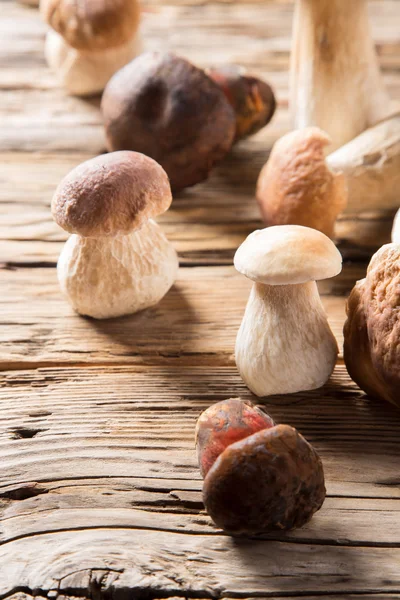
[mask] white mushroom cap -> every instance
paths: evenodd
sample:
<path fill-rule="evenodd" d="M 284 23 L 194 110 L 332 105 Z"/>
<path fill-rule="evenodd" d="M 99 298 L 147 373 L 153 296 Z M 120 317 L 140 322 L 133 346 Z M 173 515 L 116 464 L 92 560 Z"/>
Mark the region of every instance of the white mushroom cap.
<path fill-rule="evenodd" d="M 342 266 L 342 257 L 333 242 L 325 235 L 318 231 L 307 227 L 295 225 L 281 225 L 255 231 L 249 235 L 236 252 L 234 259 L 234 264 L 236 269 L 250 279 L 256 282 L 271 285 L 299 284 L 311 281 L 316 281 L 332 277 L 340 273 Z"/>

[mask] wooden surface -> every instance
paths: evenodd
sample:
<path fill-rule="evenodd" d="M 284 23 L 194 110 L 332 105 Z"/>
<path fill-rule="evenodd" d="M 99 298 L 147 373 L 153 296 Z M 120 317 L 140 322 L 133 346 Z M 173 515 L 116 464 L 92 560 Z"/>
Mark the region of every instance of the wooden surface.
<path fill-rule="evenodd" d="M 315 600 L 319 597 L 378 600 L 400 599 L 400 413 L 393 408 L 367 398 L 348 377 L 341 356 L 331 381 L 320 391 L 269 398 L 264 405 L 277 421 L 294 425 L 316 446 L 324 462 L 328 495 L 323 508 L 304 529 L 254 540 L 233 540 L 216 528 L 206 514 L 201 503 L 201 482 L 193 447 L 194 426 L 199 413 L 213 402 L 232 396 L 255 400 L 239 378 L 233 359 L 234 341 L 248 295 L 249 282 L 232 268 L 232 254 L 248 233 L 261 226 L 254 198 L 254 183 L 274 140 L 289 129 L 287 92 L 292 2 L 205 2 L 201 0 L 146 3 L 142 29 L 147 48 L 171 48 L 204 66 L 231 59 L 264 76 L 275 88 L 280 107 L 269 128 L 237 147 L 206 183 L 180 194 L 160 223 L 180 254 L 181 267 L 177 283 L 158 307 L 130 317 L 101 323 L 76 316 L 59 293 L 54 265 L 66 236 L 52 221 L 49 210 L 51 196 L 61 177 L 77 164 L 105 149 L 97 98 L 86 101 L 66 96 L 44 65 L 43 48 L 45 29 L 36 11 L 7 0 L 0 0 L 0 598 L 103 599 L 300 597 Z M 389 239 L 392 214 L 369 214 L 341 217 L 337 241 L 347 261 L 339 278 L 321 283 L 320 290 L 333 329 L 341 346 L 345 297 L 356 279 L 363 277 L 370 253 Z M 396 0 L 370 2 L 372 28 L 387 85 L 393 98 L 400 98 L 400 3 Z"/>

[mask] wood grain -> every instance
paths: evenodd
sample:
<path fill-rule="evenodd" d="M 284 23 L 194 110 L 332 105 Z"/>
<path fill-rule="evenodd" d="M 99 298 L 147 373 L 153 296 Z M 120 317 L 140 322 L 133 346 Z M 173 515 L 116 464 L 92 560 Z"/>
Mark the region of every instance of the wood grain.
<path fill-rule="evenodd" d="M 45 64 L 42 50 L 46 29 L 37 11 L 10 0 L 0 0 L 0 599 L 114 600 L 271 598 L 400 600 L 400 490 L 399 459 L 400 414 L 392 407 L 367 398 L 349 378 L 341 357 L 330 381 L 319 391 L 266 398 L 262 405 L 278 421 L 296 426 L 315 446 L 323 459 L 328 495 L 324 505 L 307 526 L 297 531 L 250 540 L 232 540 L 212 524 L 201 503 L 201 480 L 193 447 L 195 422 L 200 412 L 216 401 L 235 396 L 258 402 L 241 381 L 233 360 L 234 343 L 251 284 L 232 267 L 233 252 L 248 234 L 262 225 L 253 194 L 257 178 L 275 140 L 290 128 L 287 106 L 292 0 L 219 0 L 145 0 L 142 28 L 146 49 L 171 49 L 202 66 L 230 61 L 240 63 L 272 83 L 280 106 L 270 125 L 254 137 L 237 145 L 208 181 L 178 195 L 160 223 L 179 253 L 181 268 L 175 287 L 157 307 L 133 316 L 101 323 L 75 315 L 60 293 L 54 266 L 67 235 L 50 219 L 50 199 L 61 178 L 76 165 L 105 149 L 98 98 L 84 100 L 66 96 Z M 390 236 L 392 212 L 341 216 L 337 229 L 337 242 L 346 260 L 341 276 L 319 284 L 331 325 L 341 347 L 345 298 L 356 280 L 364 276 L 367 260 Z M 369 1 L 372 29 L 385 81 L 393 99 L 400 96 L 400 6 L 397 0 Z"/>
<path fill-rule="evenodd" d="M 158 305 L 134 315 L 106 321 L 98 321 L 77 315 L 61 294 L 55 269 L 51 268 L 0 268 L 1 305 L 0 318 L 0 365 L 2 369 L 64 363 L 131 363 L 158 364 L 166 360 L 182 360 L 187 364 L 198 364 L 199 360 L 209 364 L 232 364 L 235 340 L 244 312 L 252 282 L 241 275 L 232 267 L 208 267 L 181 268 L 175 285 Z M 343 295 L 347 294 L 357 280 L 365 275 L 365 266 L 356 264 L 347 266 L 340 276 L 320 283 L 319 287 L 331 326 L 342 349 L 342 331 L 345 314 Z"/>
<path fill-rule="evenodd" d="M 194 428 L 198 414 L 212 401 L 235 395 L 251 399 L 234 367 L 179 367 L 57 368 L 3 373 L 0 383 L 0 450 L 3 462 L 0 477 L 0 593 L 5 595 L 15 588 L 80 596 L 91 591 L 92 572 L 106 571 L 102 594 L 123 595 L 123 588 L 160 597 L 177 594 L 189 597 L 261 597 L 317 593 L 322 595 L 399 590 L 398 568 L 400 541 L 398 528 L 400 488 L 398 475 L 400 419 L 394 408 L 368 400 L 349 379 L 343 366 L 339 365 L 325 390 L 268 399 L 264 406 L 279 423 L 283 419 L 298 427 L 320 452 L 325 467 L 328 497 L 322 509 L 304 529 L 284 534 L 274 534 L 260 541 L 233 541 L 214 526 L 202 509 L 200 479 L 193 446 Z M 110 577 L 114 571 L 123 574 L 122 579 Z"/>

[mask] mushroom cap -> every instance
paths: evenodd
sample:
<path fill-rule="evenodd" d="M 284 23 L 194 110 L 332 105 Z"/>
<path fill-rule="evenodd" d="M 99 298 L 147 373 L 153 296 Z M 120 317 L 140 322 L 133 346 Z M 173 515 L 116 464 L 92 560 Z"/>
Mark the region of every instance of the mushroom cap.
<path fill-rule="evenodd" d="M 210 170 L 231 148 L 235 133 L 235 117 L 233 109 L 218 86 L 204 72 L 187 61 L 170 53 L 150 52 L 141 55 L 115 74 L 105 88 L 101 105 L 109 150 L 135 150 L 152 157 L 163 166 L 169 176 L 173 190 L 180 190 L 206 179 Z"/>
<path fill-rule="evenodd" d="M 287 425 L 280 425 L 258 432 L 227 447 L 210 469 L 205 479 L 203 489 L 203 499 L 207 511 L 216 524 L 227 532 L 236 535 L 251 535 L 281 529 L 290 529 L 304 525 L 321 506 L 325 497 L 324 476 L 322 462 L 314 449 L 301 435 L 297 430 Z"/>
<path fill-rule="evenodd" d="M 243 68 L 233 64 L 226 64 L 220 66 L 211 68 L 207 70 L 207 74 L 217 83 L 224 93 L 235 111 L 236 117 L 236 141 L 254 134 L 268 124 L 274 114 L 276 107 L 276 101 L 272 88 L 263 80 L 247 74 Z"/>
<path fill-rule="evenodd" d="M 88 237 L 114 236 L 118 234 L 126 234 L 133 230 L 140 228 L 145 221 L 166 211 L 170 206 L 172 198 L 168 177 L 162 167 L 151 158 L 135 152 L 122 151 L 98 156 L 77 166 L 61 181 L 52 199 L 52 213 L 55 220 L 66 231 Z"/>
<path fill-rule="evenodd" d="M 199 464 L 201 473 L 204 478 L 216 459 L 227 446 L 260 430 L 274 426 L 274 422 L 270 416 L 257 407 L 248 402 L 243 401 L 239 398 L 231 398 L 212 405 L 200 415 L 196 425 L 195 438 Z"/>
<path fill-rule="evenodd" d="M 236 269 L 250 279 L 256 282 L 271 285 L 299 284 L 333 277 L 341 271 L 342 265 L 342 257 L 333 242 L 324 234 L 311 228 L 295 225 L 281 225 L 255 231 L 249 235 L 236 252 L 234 259 L 234 264 Z"/>
<path fill-rule="evenodd" d="M 124 44 L 132 37 L 138 28 L 140 16 L 140 9 L 137 0 L 41 0 L 40 8 L 46 22 L 57 32 L 62 36 L 69 45 L 78 50 L 87 50 L 91 51 L 104 50 Z"/>
<path fill-rule="evenodd" d="M 344 175 L 330 170 L 325 160 L 324 149 L 331 141 L 328 135 L 316 126 L 293 131 L 283 136 L 274 144 L 269 158 L 260 173 L 257 184 L 256 196 L 264 222 L 268 225 L 296 224 L 311 227 L 333 238 L 335 221 L 339 213 L 345 209 L 347 202 L 347 188 Z"/>
<path fill-rule="evenodd" d="M 383 246 L 372 258 L 368 267 L 366 278 L 357 282 L 349 296 L 346 309 L 347 317 L 344 327 L 344 360 L 350 376 L 367 394 L 390 402 L 400 407 L 400 244 L 391 243 Z"/>

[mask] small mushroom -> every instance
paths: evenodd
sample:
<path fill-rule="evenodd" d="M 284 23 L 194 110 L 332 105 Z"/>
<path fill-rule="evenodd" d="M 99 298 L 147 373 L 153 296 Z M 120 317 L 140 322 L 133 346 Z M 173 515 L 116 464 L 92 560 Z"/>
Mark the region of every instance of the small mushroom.
<path fill-rule="evenodd" d="M 328 166 L 334 173 L 343 173 L 348 189 L 348 202 L 347 211 L 355 213 L 373 210 L 386 210 L 400 207 L 400 112 L 370 128 L 328 156 L 326 160 Z"/>
<path fill-rule="evenodd" d="M 252 406 L 250 402 L 245 402 L 237 398 L 232 398 L 214 404 L 201 414 L 197 422 L 195 435 L 198 458 L 201 473 L 204 477 L 217 458 L 227 446 L 263 429 L 272 428 L 275 424 L 271 417 L 257 407 Z"/>
<path fill-rule="evenodd" d="M 169 208 L 172 198 L 167 175 L 155 161 L 143 155 L 132 152 L 117 152 L 96 157 L 81 164 L 70 172 L 59 185 L 52 200 L 52 211 L 55 221 L 64 229 L 72 234 L 63 248 L 58 263 L 58 276 L 61 288 L 73 307 L 78 313 L 101 319 L 133 313 L 158 303 L 175 281 L 178 265 L 177 253 L 152 218 L 164 212 Z"/>
<path fill-rule="evenodd" d="M 170 178 L 172 189 L 176 191 L 195 184 L 206 179 L 212 167 L 225 156 L 232 146 L 235 133 L 235 116 L 232 108 L 219 88 L 204 72 L 187 61 L 170 53 L 151 52 L 143 54 L 115 74 L 108 84 L 103 94 L 102 109 L 109 150 L 135 150 L 150 156 L 162 165 Z"/>
<path fill-rule="evenodd" d="M 330 239 L 320 232 L 313 229 L 295 225 L 282 225 L 256 231 L 249 235 L 236 252 L 234 262 L 236 269 L 254 282 L 236 341 L 235 358 L 241 377 L 252 392 L 258 396 L 292 393 L 319 388 L 328 380 L 334 368 L 338 352 L 337 342 L 330 328 L 319 295 L 316 281 L 333 277 L 341 271 L 342 261 L 340 253 Z"/>
<path fill-rule="evenodd" d="M 203 500 L 208 513 L 216 524 L 231 535 L 252 535 L 279 530 L 288 530 L 304 525 L 322 505 L 325 498 L 324 472 L 321 460 L 314 449 L 297 430 L 287 425 L 274 426 L 271 419 L 265 414 L 267 427 L 262 429 L 261 411 L 238 400 L 229 400 L 210 407 L 201 415 L 196 428 L 196 441 L 202 473 L 205 478 L 203 486 Z M 213 463 L 203 460 L 203 453 L 209 454 L 208 439 L 218 440 L 219 455 L 216 451 Z M 236 428 L 240 425 L 245 414 L 243 434 L 238 437 Z"/>
<path fill-rule="evenodd" d="M 208 69 L 207 74 L 219 85 L 235 112 L 236 118 L 236 133 L 235 142 L 254 134 L 269 123 L 276 109 L 276 103 L 274 94 L 271 87 L 264 81 L 253 76 L 246 74 L 244 69 L 232 64 L 228 64 Z"/>
<path fill-rule="evenodd" d="M 304 128 L 310 126 L 317 126 L 328 133 L 335 149 L 345 144 L 366 129 L 392 113 L 388 95 L 384 86 L 371 34 L 366 0 L 297 0 L 294 17 L 292 54 L 291 60 L 290 106 L 294 128 Z"/>
<path fill-rule="evenodd" d="M 70 94 L 81 96 L 97 94 L 101 92 L 112 75 L 140 52 L 140 43 L 137 33 L 140 16 L 140 8 L 137 0 L 82 0 L 78 2 L 66 0 L 41 0 L 40 7 L 44 18 L 51 28 L 46 37 L 45 56 L 50 68 L 55 71 L 66 89 Z"/>
<path fill-rule="evenodd" d="M 296 130 L 285 135 L 274 144 L 269 159 L 263 168 L 258 179 L 256 195 L 264 222 L 269 225 L 297 224 L 317 229 L 329 237 L 333 237 L 336 218 L 345 208 L 347 200 L 347 190 L 343 175 L 334 173 L 329 168 L 325 160 L 324 147 L 330 143 L 330 138 L 321 130 L 315 127 L 311 127 L 301 130 Z"/>
<path fill-rule="evenodd" d="M 400 209 L 399 209 L 396 214 L 394 220 L 392 229 L 391 238 L 393 243 L 400 244 Z"/>
<path fill-rule="evenodd" d="M 372 258 L 367 270 L 366 278 L 357 282 L 348 299 L 346 308 L 347 318 L 344 327 L 344 360 L 350 376 L 366 393 L 373 397 L 388 401 L 400 407 L 400 245 L 392 243 L 383 246 Z"/>

